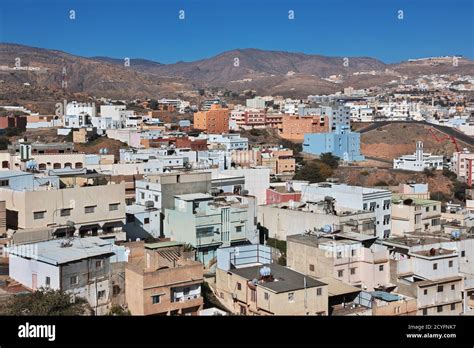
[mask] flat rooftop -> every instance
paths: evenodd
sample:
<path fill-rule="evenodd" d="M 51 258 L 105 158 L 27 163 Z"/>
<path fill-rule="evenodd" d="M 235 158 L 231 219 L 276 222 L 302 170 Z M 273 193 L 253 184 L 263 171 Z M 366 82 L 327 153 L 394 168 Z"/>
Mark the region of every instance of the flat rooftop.
<path fill-rule="evenodd" d="M 213 198 L 213 196 L 208 194 L 198 193 L 194 193 L 190 194 L 176 195 L 174 197 L 185 201 L 204 200 L 214 199 Z"/>
<path fill-rule="evenodd" d="M 317 189 L 319 188 L 327 190 L 340 192 L 347 193 L 351 193 L 366 194 L 384 192 L 391 192 L 384 189 L 380 189 L 358 186 L 352 186 L 344 184 L 325 182 L 319 183 L 314 183 L 307 186 L 303 186 L 302 191 L 313 188 Z"/>
<path fill-rule="evenodd" d="M 339 233 L 329 234 L 331 233 L 325 234 L 322 233 L 318 235 L 314 234 L 303 234 L 293 235 L 287 236 L 287 241 L 290 241 L 310 246 L 318 247 L 321 245 L 344 245 L 359 244 L 359 241 L 352 239 L 336 239 L 340 235 Z M 335 235 L 335 238 L 330 237 Z"/>
<path fill-rule="evenodd" d="M 453 255 L 455 254 L 455 250 L 440 248 L 433 248 L 429 250 L 423 250 L 410 253 L 413 254 L 428 257 L 432 257 L 448 255 Z"/>
<path fill-rule="evenodd" d="M 396 204 L 397 203 L 401 203 L 405 205 L 411 205 L 429 206 L 437 204 L 440 204 L 441 202 L 435 200 L 431 200 L 427 199 L 407 197 L 408 198 L 402 198 L 398 195 L 393 195 L 392 199 L 392 203 Z M 410 201 L 412 202 L 409 204 L 407 203 Z"/>
<path fill-rule="evenodd" d="M 257 285 L 276 293 L 281 293 L 303 289 L 305 288 L 305 278 L 306 280 L 306 288 L 310 288 L 322 286 L 327 284 L 280 265 L 272 263 L 267 265 L 260 265 L 229 270 L 231 272 L 249 280 L 258 279 L 260 278 L 260 269 L 265 266 L 270 268 L 273 280 L 260 282 Z"/>
<path fill-rule="evenodd" d="M 9 249 L 9 253 L 17 256 L 42 262 L 53 265 L 59 265 L 94 257 L 111 255 L 115 254 L 114 249 L 116 245 L 97 237 L 87 237 L 89 238 L 58 239 L 32 244 L 15 246 Z"/>
<path fill-rule="evenodd" d="M 151 243 L 145 244 L 144 248 L 145 247 L 147 249 L 158 249 L 163 248 L 181 246 L 185 244 L 183 243 L 172 241 L 165 241 L 163 242 Z"/>
<path fill-rule="evenodd" d="M 362 289 L 355 287 L 332 277 L 321 277 L 323 278 L 319 278 L 319 280 L 327 284 L 328 284 L 328 295 L 331 296 L 338 296 L 353 293 L 357 293 L 362 291 Z"/>

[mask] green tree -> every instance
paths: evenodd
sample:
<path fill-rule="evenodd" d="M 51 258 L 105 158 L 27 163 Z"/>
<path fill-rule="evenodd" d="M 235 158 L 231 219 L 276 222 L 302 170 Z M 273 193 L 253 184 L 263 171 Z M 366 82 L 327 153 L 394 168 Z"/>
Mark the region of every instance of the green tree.
<path fill-rule="evenodd" d="M 333 169 L 337 169 L 337 168 L 339 164 L 339 157 L 335 156 L 328 152 L 329 153 L 322 153 L 320 156 L 320 160 L 324 163 L 326 164 Z"/>
<path fill-rule="evenodd" d="M 326 181 L 326 179 L 332 176 L 333 172 L 330 166 L 318 160 L 310 160 L 312 161 L 304 162 L 302 168 L 298 169 L 294 177 L 295 180 L 306 180 L 312 183 L 321 182 Z"/>
<path fill-rule="evenodd" d="M 130 316 L 131 314 L 131 312 L 127 309 L 122 308 L 120 305 L 113 305 L 110 309 L 107 315 L 112 316 Z"/>
<path fill-rule="evenodd" d="M 87 315 L 93 313 L 91 308 L 85 299 L 78 297 L 77 296 L 73 302 L 71 294 L 58 290 L 46 289 L 42 288 L 32 293 L 26 294 L 20 294 L 13 297 L 6 302 L 1 310 L 0 314 L 4 315 L 23 316 L 21 315 L 32 316 L 56 316 L 79 315 Z"/>
<path fill-rule="evenodd" d="M 157 110 L 158 108 L 158 101 L 154 99 L 151 99 L 148 104 L 149 108 L 153 110 Z"/>

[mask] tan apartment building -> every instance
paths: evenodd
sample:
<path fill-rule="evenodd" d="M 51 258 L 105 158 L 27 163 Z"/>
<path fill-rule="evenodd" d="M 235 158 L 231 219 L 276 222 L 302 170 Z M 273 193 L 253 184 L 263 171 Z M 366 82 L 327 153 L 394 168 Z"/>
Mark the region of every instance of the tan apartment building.
<path fill-rule="evenodd" d="M 209 110 L 205 111 L 201 111 L 194 113 L 194 128 L 199 130 L 204 131 L 210 134 L 220 134 L 229 132 L 229 120 L 230 112 L 228 108 L 224 108 L 218 104 L 213 104 Z"/>
<path fill-rule="evenodd" d="M 16 232 L 14 236 L 19 238 L 18 234 L 29 232 L 49 230 L 54 236 L 63 236 L 77 234 L 81 236 L 105 234 L 109 234 L 119 239 L 125 238 L 122 228 L 125 218 L 125 188 L 124 183 L 115 184 L 108 180 L 106 176 L 85 174 L 74 178 L 64 178 L 62 182 L 58 176 L 36 176 L 31 173 L 9 171 L 11 172 L 2 172 L 0 192 L 0 200 L 4 200 L 6 205 L 6 227 Z"/>
<path fill-rule="evenodd" d="M 296 116 L 286 115 L 282 117 L 281 126 L 280 136 L 285 139 L 300 142 L 304 141 L 304 134 L 313 133 L 322 133 L 329 132 L 329 121 L 327 116 Z"/>
<path fill-rule="evenodd" d="M 226 271 L 217 268 L 216 275 L 216 290 L 219 298 L 225 306 L 235 314 L 246 315 L 327 315 L 328 311 L 327 292 L 327 284 L 310 277 L 306 277 L 302 274 L 278 264 L 270 264 L 233 269 Z M 259 270 L 268 268 L 268 275 L 262 275 Z"/>
<path fill-rule="evenodd" d="M 184 250 L 183 244 L 168 241 L 150 244 L 145 244 L 141 242 L 126 244 L 130 249 L 129 261 L 125 268 L 126 300 L 127 305 L 132 315 L 197 315 L 203 306 L 203 299 L 201 295 L 201 285 L 203 281 L 203 265 L 199 262 L 192 260 L 192 255 L 188 255 Z"/>
<path fill-rule="evenodd" d="M 331 235 L 325 234 L 304 234 L 287 236 L 287 264 L 290 268 L 313 277 L 332 277 L 345 283 L 369 291 L 391 288 L 392 284 L 390 282 L 389 254 L 387 249 L 380 245 L 374 244 L 376 237 L 353 233 L 336 233 Z"/>
<path fill-rule="evenodd" d="M 398 196 L 394 195 L 392 199 L 392 209 L 391 213 L 392 229 L 393 236 L 402 236 L 408 232 L 432 232 L 432 233 L 441 231 L 441 202 L 433 200 L 417 198 L 405 198 L 403 199 Z"/>
<path fill-rule="evenodd" d="M 268 246 L 253 244 L 218 249 L 215 292 L 218 299 L 232 313 L 242 315 L 328 315 L 328 293 L 327 284 L 283 266 L 271 262 L 272 249 Z"/>

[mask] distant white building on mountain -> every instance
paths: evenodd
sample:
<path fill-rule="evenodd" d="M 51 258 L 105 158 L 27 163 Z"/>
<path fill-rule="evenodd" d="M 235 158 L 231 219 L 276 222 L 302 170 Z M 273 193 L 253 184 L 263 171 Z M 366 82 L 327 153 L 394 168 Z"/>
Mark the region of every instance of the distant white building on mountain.
<path fill-rule="evenodd" d="M 393 168 L 397 169 L 413 171 L 417 171 L 421 172 L 425 169 L 443 170 L 443 156 L 437 155 L 432 155 L 431 153 L 427 153 L 423 152 L 423 142 L 417 140 L 416 147 L 416 152 L 412 155 L 404 155 L 400 157 L 393 160 Z"/>

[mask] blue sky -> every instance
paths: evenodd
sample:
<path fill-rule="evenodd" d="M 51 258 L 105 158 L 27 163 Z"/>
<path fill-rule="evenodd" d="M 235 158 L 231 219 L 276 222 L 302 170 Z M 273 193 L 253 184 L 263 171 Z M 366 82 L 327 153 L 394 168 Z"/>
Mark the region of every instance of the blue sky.
<path fill-rule="evenodd" d="M 428 56 L 460 54 L 474 59 L 474 0 L 250 0 L 11 0 L 0 0 L 0 41 L 62 50 L 76 55 L 142 58 L 150 59 L 165 63 L 202 59 L 235 48 L 255 48 L 347 57 L 354 56 L 368 56 L 378 58 L 386 62 L 397 62 L 405 59 Z M 69 20 L 69 10 L 76 10 L 76 20 Z M 404 20 L 397 19 L 397 10 L 404 10 Z M 295 20 L 288 20 L 288 10 L 294 10 Z M 177 14 L 181 10 L 185 10 L 185 19 L 180 21 Z"/>

